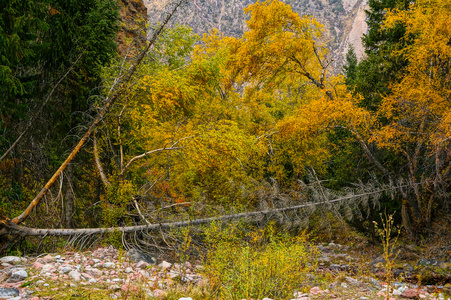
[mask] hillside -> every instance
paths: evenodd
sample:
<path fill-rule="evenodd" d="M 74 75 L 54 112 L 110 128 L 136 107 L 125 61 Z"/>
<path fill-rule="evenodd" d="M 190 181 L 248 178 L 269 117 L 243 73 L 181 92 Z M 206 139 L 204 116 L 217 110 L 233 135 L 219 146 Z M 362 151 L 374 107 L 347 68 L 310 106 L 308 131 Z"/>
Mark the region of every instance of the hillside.
<path fill-rule="evenodd" d="M 360 41 L 360 39 L 367 29 L 364 10 L 367 0 L 302 0 L 298 1 L 292 0 L 287 0 L 283 2 L 290 4 L 294 11 L 301 15 L 312 15 L 325 26 L 325 38 L 328 43 L 335 61 L 334 69 L 339 70 L 348 48 L 349 43 L 353 45 L 359 58 L 363 55 L 364 51 Z M 187 25 L 193 28 L 195 32 L 201 35 L 214 28 L 228 35 L 237 37 L 241 35 L 245 29 L 245 22 L 246 16 L 243 11 L 244 8 L 256 1 L 253 0 L 194 0 L 188 2 L 173 20 L 173 22 Z M 143 0 L 148 10 L 149 22 L 154 23 L 158 22 L 162 16 L 168 0 L 157 0 L 159 1 Z"/>

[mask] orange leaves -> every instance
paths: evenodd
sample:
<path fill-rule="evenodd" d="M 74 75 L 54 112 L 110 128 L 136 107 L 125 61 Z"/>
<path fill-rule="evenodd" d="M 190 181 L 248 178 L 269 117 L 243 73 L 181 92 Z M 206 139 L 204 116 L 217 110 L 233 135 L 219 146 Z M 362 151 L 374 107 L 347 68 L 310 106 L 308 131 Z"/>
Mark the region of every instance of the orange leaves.
<path fill-rule="evenodd" d="M 280 133 L 278 144 L 282 145 L 288 151 L 290 159 L 294 161 L 299 173 L 304 173 L 304 166 L 311 166 L 319 170 L 324 169 L 324 163 L 331 158 L 330 149 L 331 145 L 327 138 L 327 132 L 333 130 L 335 127 L 346 128 L 351 132 L 358 131 L 360 135 L 367 136 L 370 128 L 374 125 L 374 118 L 365 110 L 356 106 L 351 98 L 341 97 L 343 98 L 328 102 L 327 98 L 321 98 L 314 100 L 298 109 L 294 115 L 281 121 L 278 125 L 278 129 Z"/>

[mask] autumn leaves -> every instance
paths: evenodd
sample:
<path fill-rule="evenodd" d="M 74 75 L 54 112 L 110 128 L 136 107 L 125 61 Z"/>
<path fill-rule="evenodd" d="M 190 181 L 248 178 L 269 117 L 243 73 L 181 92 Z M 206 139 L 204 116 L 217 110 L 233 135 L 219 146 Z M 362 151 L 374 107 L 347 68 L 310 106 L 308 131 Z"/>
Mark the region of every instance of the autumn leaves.
<path fill-rule="evenodd" d="M 226 37 L 215 31 L 203 37 L 202 43 L 194 46 L 197 38 L 187 27 L 179 26 L 166 31 L 134 79 L 134 83 L 124 96 L 104 129 L 102 163 L 109 166 L 110 178 L 116 178 L 114 168 L 117 163 L 114 152 L 119 148 L 126 161 L 146 152 L 122 176 L 134 185 L 130 190 L 170 202 L 182 203 L 186 199 L 225 207 L 253 205 L 249 197 L 257 182 L 274 178 L 284 187 L 290 187 L 310 169 L 316 170 L 318 176 L 339 180 L 336 169 L 346 164 L 362 178 L 373 172 L 385 182 L 403 181 L 412 184 L 412 192 L 393 200 L 402 202 L 404 224 L 410 233 L 430 222 L 434 205 L 441 202 L 439 190 L 447 190 L 450 172 L 448 151 L 451 133 L 450 88 L 450 1 L 418 1 L 407 11 L 389 11 L 384 24 L 386 28 L 401 24 L 406 27 L 405 39 L 407 46 L 395 54 L 407 58 L 408 66 L 397 82 L 390 84 L 390 92 L 375 109 L 362 105 L 361 96 L 346 87 L 344 76 L 331 74 L 329 51 L 321 41 L 322 26 L 314 18 L 298 16 L 288 5 L 275 0 L 255 3 L 244 10 L 250 15 L 243 37 Z M 154 153 L 152 149 L 165 149 L 176 142 L 177 150 Z"/>

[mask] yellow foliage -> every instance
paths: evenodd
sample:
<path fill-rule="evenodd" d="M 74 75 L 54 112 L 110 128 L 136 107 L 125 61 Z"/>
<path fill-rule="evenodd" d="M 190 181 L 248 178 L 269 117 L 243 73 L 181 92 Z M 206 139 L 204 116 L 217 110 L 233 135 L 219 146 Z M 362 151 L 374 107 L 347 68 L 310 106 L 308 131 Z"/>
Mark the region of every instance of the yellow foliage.
<path fill-rule="evenodd" d="M 417 142 L 424 143 L 435 150 L 437 143 L 443 141 L 451 135 L 451 130 L 449 118 L 451 106 L 449 99 L 451 92 L 450 70 L 451 66 L 451 48 L 449 42 L 451 38 L 451 0 L 419 0 L 412 4 L 410 10 L 404 11 L 395 10 L 387 13 L 385 27 L 392 27 L 399 23 L 405 24 L 406 32 L 404 39 L 408 40 L 408 45 L 396 54 L 406 57 L 409 62 L 406 72 L 401 81 L 391 87 L 393 94 L 383 99 L 380 114 L 389 120 L 389 124 L 381 129 L 374 138 L 380 147 L 389 147 L 395 149 L 405 149 L 409 144 Z"/>

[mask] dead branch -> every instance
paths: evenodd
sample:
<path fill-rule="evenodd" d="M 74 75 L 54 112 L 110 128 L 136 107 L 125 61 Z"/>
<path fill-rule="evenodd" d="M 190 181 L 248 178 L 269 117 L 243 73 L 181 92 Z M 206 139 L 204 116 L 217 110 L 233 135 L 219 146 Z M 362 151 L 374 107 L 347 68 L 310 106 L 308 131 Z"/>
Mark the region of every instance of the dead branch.
<path fill-rule="evenodd" d="M 122 227 L 98 228 L 68 229 L 39 229 L 31 228 L 15 224 L 11 221 L 1 222 L 0 226 L 11 235 L 28 236 L 75 236 L 101 234 L 113 232 L 131 233 L 141 231 L 152 231 L 164 229 L 193 226 L 212 223 L 218 221 L 226 221 L 230 220 L 266 216 L 274 214 L 306 208 L 324 204 L 330 204 L 381 193 L 401 188 L 403 187 L 396 186 L 360 194 L 347 196 L 336 199 L 317 202 L 307 203 L 300 205 L 275 209 L 265 210 L 227 215 L 200 219 L 167 223 L 152 224 Z"/>
<path fill-rule="evenodd" d="M 110 183 L 107 178 L 105 174 L 104 170 L 100 161 L 97 144 L 96 132 L 94 132 L 93 140 L 93 144 L 94 148 L 93 151 L 95 159 L 95 162 L 100 175 L 102 181 L 106 187 L 110 186 Z"/>
<path fill-rule="evenodd" d="M 122 176 L 124 175 L 125 171 L 129 168 L 131 164 L 137 160 L 141 159 L 153 153 L 165 151 L 177 150 L 181 148 L 179 147 L 175 147 L 175 146 L 178 142 L 177 140 L 177 142 L 170 146 L 171 147 L 166 147 L 158 149 L 151 150 L 144 153 L 140 155 L 133 157 L 125 166 L 122 170 L 120 174 Z"/>

